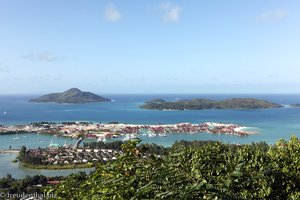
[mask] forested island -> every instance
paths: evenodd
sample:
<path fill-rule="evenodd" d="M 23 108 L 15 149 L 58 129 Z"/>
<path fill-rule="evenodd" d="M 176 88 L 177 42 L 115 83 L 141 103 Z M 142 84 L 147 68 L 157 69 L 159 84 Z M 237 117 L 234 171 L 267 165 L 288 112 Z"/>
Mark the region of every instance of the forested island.
<path fill-rule="evenodd" d="M 295 103 L 297 104 L 292 104 L 289 106 L 293 107 L 298 108 L 300 107 L 300 103 Z"/>
<path fill-rule="evenodd" d="M 102 97 L 90 92 L 84 92 L 76 88 L 72 88 L 62 93 L 53 93 L 44 95 L 36 99 L 32 99 L 28 101 L 33 102 L 39 102 L 37 103 L 44 102 L 65 103 L 80 104 L 85 103 L 104 102 L 111 101 L 111 99 L 106 98 Z"/>
<path fill-rule="evenodd" d="M 159 99 L 155 99 L 145 102 L 142 106 L 141 104 L 140 108 L 154 110 L 191 110 L 214 109 L 259 109 L 274 108 L 278 108 L 282 107 L 282 105 L 270 102 L 265 100 L 250 98 L 233 98 L 217 101 L 216 100 L 204 99 L 181 100 L 177 101 L 167 101 L 157 98 Z"/>

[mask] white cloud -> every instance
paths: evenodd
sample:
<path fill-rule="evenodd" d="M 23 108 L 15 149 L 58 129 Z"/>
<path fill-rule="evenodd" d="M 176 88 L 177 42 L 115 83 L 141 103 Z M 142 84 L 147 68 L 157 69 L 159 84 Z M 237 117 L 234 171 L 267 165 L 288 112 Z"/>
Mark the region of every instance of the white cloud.
<path fill-rule="evenodd" d="M 7 66 L 0 62 L 0 73 L 5 73 L 9 72 L 9 68 Z"/>
<path fill-rule="evenodd" d="M 118 9 L 112 4 L 108 4 L 105 10 L 104 15 L 105 20 L 113 22 L 118 21 L 122 18 L 122 15 Z"/>
<path fill-rule="evenodd" d="M 41 52 L 37 52 L 29 54 L 25 56 L 22 57 L 25 59 L 27 59 L 35 61 L 42 61 L 49 62 L 61 60 L 64 58 L 60 57 L 59 57 L 53 53 L 49 51 L 45 51 Z"/>
<path fill-rule="evenodd" d="M 180 16 L 183 9 L 183 8 L 177 5 L 170 2 L 164 2 L 160 4 L 160 9 L 164 12 L 163 19 L 164 22 L 178 22 L 180 20 Z"/>
<path fill-rule="evenodd" d="M 265 21 L 277 21 L 283 19 L 287 14 L 285 10 L 283 9 L 279 9 L 275 10 L 272 10 L 266 11 L 261 14 L 257 17 L 258 20 Z"/>

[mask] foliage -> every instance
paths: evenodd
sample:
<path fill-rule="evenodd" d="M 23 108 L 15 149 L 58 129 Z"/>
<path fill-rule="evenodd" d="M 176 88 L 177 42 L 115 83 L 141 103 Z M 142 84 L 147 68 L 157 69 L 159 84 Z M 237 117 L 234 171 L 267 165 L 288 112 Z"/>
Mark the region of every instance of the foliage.
<path fill-rule="evenodd" d="M 152 155 L 146 158 L 143 157 L 143 148 L 138 146 L 139 141 L 133 141 L 123 144 L 122 147 L 124 154 L 120 155 L 116 161 L 110 162 L 103 165 L 99 165 L 91 175 L 83 178 L 79 178 L 74 175 L 69 177 L 61 184 L 52 188 L 48 188 L 48 192 L 54 192 L 61 199 L 165 199 L 279 199 L 300 199 L 300 142 L 295 136 L 288 141 L 281 140 L 274 145 L 270 146 L 265 143 L 261 143 L 245 145 L 234 145 L 224 144 L 220 142 L 176 142 L 164 157 L 159 157 Z"/>
<path fill-rule="evenodd" d="M 12 177 L 12 176 L 8 174 L 7 177 L 4 177 L 0 179 L 0 192 L 3 193 L 18 193 L 20 194 L 24 192 L 25 193 L 33 193 L 37 192 L 38 193 L 42 193 L 42 189 L 41 186 L 45 186 L 47 183 L 47 179 L 45 176 L 41 175 L 36 175 L 31 177 L 27 176 L 23 179 L 17 180 L 13 178 Z"/>
<path fill-rule="evenodd" d="M 40 157 L 35 156 L 31 156 L 28 152 L 25 146 L 22 146 L 19 153 L 18 160 L 22 162 L 23 163 L 27 164 L 38 165 L 42 164 L 42 158 Z"/>
<path fill-rule="evenodd" d="M 266 100 L 255 99 L 251 98 L 230 98 L 232 99 L 227 99 L 219 101 L 216 101 L 208 99 L 198 99 L 174 101 L 170 101 L 168 102 L 161 99 L 155 99 L 148 101 L 147 101 L 140 107 L 143 108 L 147 109 L 164 110 L 190 110 L 213 109 L 247 109 L 270 108 L 277 108 L 281 107 L 281 105 L 266 101 Z"/>
<path fill-rule="evenodd" d="M 85 191 L 81 186 L 83 182 L 87 181 L 87 174 L 84 172 L 80 172 L 76 174 L 72 174 L 68 176 L 64 179 L 61 182 L 55 189 L 49 186 L 46 187 L 48 194 L 52 194 L 55 190 L 55 194 L 60 198 L 57 199 L 80 199 L 80 198 L 84 192 L 85 193 L 89 191 Z"/>
<path fill-rule="evenodd" d="M 97 142 L 98 141 L 93 141 L 91 142 L 87 142 L 83 144 L 84 149 L 85 148 L 98 149 L 110 149 L 119 150 L 121 149 L 121 145 L 125 142 L 121 141 L 119 141 L 105 142 L 101 141 Z"/>
<path fill-rule="evenodd" d="M 111 100 L 97 95 L 90 92 L 83 92 L 76 88 L 72 88 L 62 93 L 53 93 L 44 95 L 36 99 L 31 99 L 30 102 L 47 102 L 66 103 L 71 103 L 75 104 L 88 103 L 98 102 L 111 101 Z"/>

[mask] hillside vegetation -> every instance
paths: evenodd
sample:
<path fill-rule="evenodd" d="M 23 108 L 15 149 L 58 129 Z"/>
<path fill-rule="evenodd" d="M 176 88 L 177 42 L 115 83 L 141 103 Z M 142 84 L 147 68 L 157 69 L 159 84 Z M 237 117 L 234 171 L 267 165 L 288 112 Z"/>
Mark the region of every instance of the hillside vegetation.
<path fill-rule="evenodd" d="M 167 154 L 159 157 L 154 155 L 144 158 L 141 156 L 143 151 L 147 146 L 138 147 L 139 141 L 133 141 L 126 143 L 122 146 L 124 154 L 119 156 L 116 161 L 98 166 L 94 172 L 85 179 L 79 179 L 73 176 L 67 177 L 60 185 L 46 189 L 50 193 L 55 193 L 59 199 L 105 199 L 109 200 L 114 199 L 228 199 L 279 199 L 300 199 L 300 142 L 297 137 L 293 137 L 288 141 L 280 140 L 274 145 L 269 146 L 265 143 L 252 144 L 248 145 L 235 145 L 225 144 L 218 142 L 178 142 L 171 147 Z"/>
<path fill-rule="evenodd" d="M 107 101 L 111 101 L 110 99 L 99 96 L 90 92 L 83 92 L 76 88 L 72 88 L 62 93 L 53 93 L 44 95 L 36 99 L 31 99 L 30 102 L 46 102 L 65 103 L 71 103 L 76 104 L 85 103 L 102 102 Z"/>
<path fill-rule="evenodd" d="M 173 101 L 175 102 L 169 101 L 165 101 L 162 99 L 154 99 L 146 102 L 141 106 L 140 107 L 145 109 L 158 110 L 190 110 L 213 109 L 257 109 L 274 108 L 278 108 L 283 107 L 279 104 L 274 103 L 264 100 L 257 99 L 251 98 L 230 98 L 232 99 L 227 99 L 219 101 L 217 101 L 206 99 L 197 99 L 187 100 Z"/>

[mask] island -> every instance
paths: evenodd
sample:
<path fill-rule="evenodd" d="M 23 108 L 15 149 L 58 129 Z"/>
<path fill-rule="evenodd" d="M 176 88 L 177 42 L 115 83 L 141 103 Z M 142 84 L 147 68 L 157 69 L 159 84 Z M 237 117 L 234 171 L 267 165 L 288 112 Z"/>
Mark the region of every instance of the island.
<path fill-rule="evenodd" d="M 191 110 L 214 109 L 259 109 L 274 108 L 278 108 L 282 107 L 282 105 L 270 102 L 265 100 L 250 98 L 233 98 L 217 101 L 216 100 L 204 99 L 181 100 L 177 101 L 166 101 L 162 99 L 158 98 L 157 99 L 153 99 L 149 101 L 146 101 L 142 106 L 141 104 L 140 108 L 152 110 Z"/>
<path fill-rule="evenodd" d="M 207 122 L 194 124 L 192 123 L 186 122 L 174 124 L 135 124 L 113 123 L 104 123 L 82 122 L 63 122 L 59 123 L 49 122 L 36 122 L 36 123 L 17 125 L 0 126 L 0 134 L 16 134 L 16 138 L 19 133 L 32 133 L 43 134 L 73 138 L 83 138 L 101 141 L 105 141 L 112 138 L 121 138 L 125 141 L 131 138 L 136 138 L 141 136 L 156 137 L 165 137 L 171 134 L 192 134 L 201 133 L 222 134 L 226 134 L 240 136 L 245 136 L 257 133 L 243 130 L 247 128 L 238 124 L 226 123 Z M 53 143 L 48 146 L 55 146 Z"/>
<path fill-rule="evenodd" d="M 11 139 L 23 140 L 23 137 L 17 137 L 19 133 L 46 134 L 53 136 L 48 147 L 44 148 L 28 149 L 24 146 L 20 149 L 15 149 L 10 146 L 9 149 L 1 149 L 0 153 L 19 153 L 18 158 L 12 162 L 17 162 L 26 168 L 56 170 L 82 168 L 93 168 L 100 164 L 116 160 L 119 155 L 123 155 L 122 147 L 125 142 L 139 140 L 139 138 L 152 137 L 167 137 L 176 134 L 199 134 L 206 133 L 216 135 L 248 136 L 249 135 L 258 134 L 254 129 L 237 124 L 217 122 L 205 122 L 196 124 L 185 122 L 174 124 L 137 124 L 111 123 L 73 122 L 63 122 L 59 123 L 43 121 L 29 124 L 17 125 L 0 126 L 0 133 L 15 134 L 17 135 Z M 62 137 L 79 138 L 72 144 L 67 144 L 66 139 L 63 145 L 53 143 L 54 137 Z M 85 138 L 87 142 L 82 145 L 81 144 Z M 148 157 L 150 155 L 146 154 L 142 156 Z"/>
<path fill-rule="evenodd" d="M 297 104 L 291 104 L 290 107 L 299 108 L 300 108 L 300 103 L 295 103 Z"/>
<path fill-rule="evenodd" d="M 90 92 L 84 92 L 76 88 L 72 88 L 62 93 L 53 93 L 44 95 L 36 99 L 32 99 L 28 101 L 31 102 L 35 102 L 39 103 L 44 102 L 65 103 L 78 104 L 90 103 L 99 102 L 104 102 L 111 101 L 111 99 L 106 98 L 102 97 Z"/>

